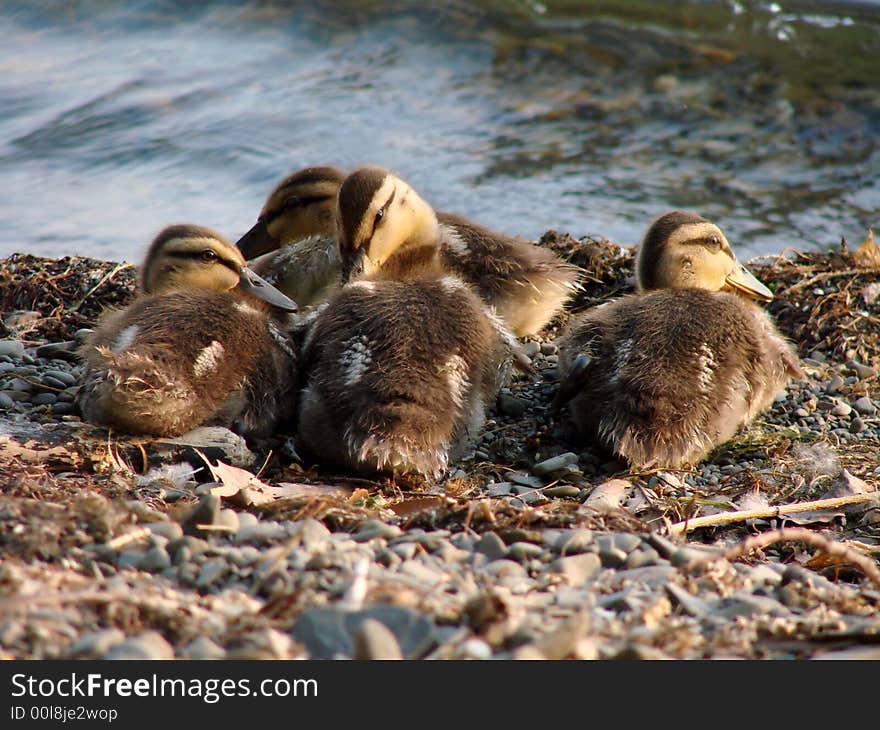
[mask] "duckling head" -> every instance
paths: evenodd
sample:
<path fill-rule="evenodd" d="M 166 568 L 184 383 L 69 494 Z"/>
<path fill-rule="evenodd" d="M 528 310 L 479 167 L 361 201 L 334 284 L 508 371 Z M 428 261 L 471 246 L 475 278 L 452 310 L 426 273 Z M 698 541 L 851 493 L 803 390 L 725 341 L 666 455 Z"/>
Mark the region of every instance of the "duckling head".
<path fill-rule="evenodd" d="M 285 311 L 296 312 L 297 306 L 294 302 L 248 268 L 240 251 L 218 233 L 208 228 L 189 224 L 179 224 L 165 227 L 151 243 L 141 269 L 139 282 L 141 290 L 148 294 L 162 293 L 183 289 L 206 289 L 221 292 L 234 290 L 257 298 Z"/>
<path fill-rule="evenodd" d="M 348 176 L 339 189 L 337 208 L 337 232 L 344 282 L 362 275 L 367 276 L 381 274 L 394 276 L 420 265 L 435 263 L 439 254 L 439 225 L 433 209 L 404 181 L 382 167 L 362 167 Z"/>
<path fill-rule="evenodd" d="M 682 211 L 673 211 L 658 218 L 648 230 L 637 254 L 636 265 L 638 288 L 644 290 L 667 288 L 699 288 L 714 291 L 733 291 L 751 298 L 767 302 L 773 299 L 773 293 L 739 262 L 724 234 L 717 225 L 696 214 Z"/>
<path fill-rule="evenodd" d="M 249 260 L 291 242 L 318 235 L 335 235 L 336 230 L 335 213 L 336 199 L 339 188 L 345 178 L 345 173 L 332 166 L 305 167 L 285 178 L 272 190 L 263 207 L 256 223 L 236 244 L 245 259 Z"/>

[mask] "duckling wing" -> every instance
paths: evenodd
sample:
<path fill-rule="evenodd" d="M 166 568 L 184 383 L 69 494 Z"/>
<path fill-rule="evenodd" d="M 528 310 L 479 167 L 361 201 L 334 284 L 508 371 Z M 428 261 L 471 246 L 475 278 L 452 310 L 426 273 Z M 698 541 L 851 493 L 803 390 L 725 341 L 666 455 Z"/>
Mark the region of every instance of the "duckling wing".
<path fill-rule="evenodd" d="M 629 296 L 587 312 L 575 321 L 560 345 L 560 362 L 567 363 L 581 389 L 571 400 L 570 413 L 582 432 L 593 435 L 635 465 L 676 467 L 698 461 L 767 406 L 788 378 L 777 340 L 768 337 L 766 327 L 754 318 L 759 315 L 734 295 L 692 290 L 665 290 Z M 573 365 L 587 342 L 591 360 L 587 375 L 578 375 Z"/>
<path fill-rule="evenodd" d="M 496 232 L 450 213 L 438 213 L 442 236 L 442 256 L 447 267 L 475 287 L 480 297 L 493 306 L 514 334 L 521 337 L 534 334 L 544 327 L 562 308 L 567 300 L 576 289 L 580 269 L 563 261 L 554 252 L 522 239 Z"/>
<path fill-rule="evenodd" d="M 250 268 L 293 300 L 302 308 L 314 306 L 326 300 L 340 287 L 341 277 L 341 262 L 335 237 L 331 236 L 312 236 L 289 244 L 255 259 L 250 262 Z"/>

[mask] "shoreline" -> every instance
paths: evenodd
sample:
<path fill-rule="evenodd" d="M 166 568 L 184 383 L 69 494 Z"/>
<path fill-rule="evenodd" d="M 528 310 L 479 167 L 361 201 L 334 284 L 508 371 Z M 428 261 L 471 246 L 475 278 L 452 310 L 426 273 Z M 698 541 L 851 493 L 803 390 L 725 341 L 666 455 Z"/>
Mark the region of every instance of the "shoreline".
<path fill-rule="evenodd" d="M 122 306 L 133 290 L 134 266 L 79 257 L 48 259 L 18 253 L 0 261 L 0 386 L 0 405 L 0 544 L 6 556 L 0 577 L 0 612 L 7 617 L 3 655 L 9 658 L 142 657 L 279 658 L 356 655 L 355 646 L 374 646 L 363 618 L 376 617 L 392 631 L 384 650 L 416 658 L 813 657 L 828 649 L 850 650 L 880 633 L 880 588 L 869 573 L 880 552 L 880 510 L 874 497 L 880 481 L 880 262 L 868 245 L 835 252 L 781 254 L 749 267 L 777 296 L 768 308 L 783 333 L 797 344 L 809 379 L 793 383 L 769 410 L 693 470 L 634 473 L 588 445 L 574 445 L 547 415 L 557 378 L 554 338 L 567 317 L 561 316 L 525 346 L 539 377 L 518 376 L 500 397 L 471 456 L 438 484 L 376 481 L 325 474 L 287 458 L 283 438 L 250 445 L 218 432 L 194 445 L 128 438 L 80 423 L 70 406 L 76 363 L 72 344 L 106 306 Z M 584 269 L 583 289 L 568 305 L 575 312 L 630 290 L 632 251 L 604 239 L 547 232 L 539 241 Z M 793 532 L 753 552 L 748 538 L 783 526 L 808 527 L 815 541 Z M 241 490 L 242 472 L 210 473 L 196 447 L 217 467 L 217 459 L 260 476 Z M 819 499 L 841 499 L 830 508 L 783 512 Z M 751 517 L 722 524 L 734 510 L 750 510 Z"/>

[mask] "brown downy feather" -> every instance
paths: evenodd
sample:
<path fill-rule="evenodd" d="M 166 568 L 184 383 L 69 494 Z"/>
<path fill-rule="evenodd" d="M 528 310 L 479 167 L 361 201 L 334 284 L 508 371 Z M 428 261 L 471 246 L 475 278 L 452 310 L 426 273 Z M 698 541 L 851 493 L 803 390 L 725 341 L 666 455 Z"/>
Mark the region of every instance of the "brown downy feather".
<path fill-rule="evenodd" d="M 267 436 L 278 422 L 291 417 L 295 408 L 296 361 L 290 340 L 283 330 L 286 316 L 253 296 L 225 288 L 240 277 L 227 266 L 244 263 L 233 246 L 205 229 L 186 226 L 166 229 L 155 241 L 145 262 L 142 287 L 149 286 L 157 293 L 143 293 L 127 308 L 106 314 L 79 352 L 84 366 L 77 403 L 85 420 L 133 434 L 175 436 L 205 424 L 229 426 L 246 435 Z M 181 253 L 187 246 L 179 246 L 175 255 L 164 257 L 163 245 L 175 247 L 180 240 L 187 244 L 194 240 L 213 242 L 208 246 L 218 254 L 217 262 L 184 261 Z M 185 269 L 186 264 L 208 272 L 191 291 L 180 288 L 193 279 L 193 271 Z M 151 273 L 151 265 L 163 266 L 180 263 L 180 270 Z M 203 287 L 212 283 L 222 288 L 221 292 Z M 176 283 L 169 289 L 164 288 L 169 277 Z"/>
<path fill-rule="evenodd" d="M 471 443 L 498 391 L 509 376 L 513 339 L 504 326 L 467 284 L 448 274 L 439 263 L 439 229 L 432 211 L 407 184 L 373 167 L 355 174 L 340 191 L 341 250 L 347 269 L 356 271 L 364 256 L 374 268 L 349 283 L 322 308 L 303 344 L 302 368 L 308 379 L 300 398 L 299 442 L 322 462 L 359 472 L 374 473 L 415 473 L 437 478 Z"/>
<path fill-rule="evenodd" d="M 697 463 L 767 408 L 791 377 L 803 377 L 794 348 L 781 336 L 766 311 L 735 293 L 715 290 L 731 279 L 753 288 L 756 296 L 766 296 L 764 287 L 741 269 L 721 232 L 705 219 L 678 211 L 661 218 L 651 227 L 640 251 L 639 283 L 642 290 L 592 309 L 575 319 L 560 339 L 560 369 L 564 375 L 558 394 L 559 405 L 568 400 L 571 419 L 581 434 L 598 441 L 634 466 L 674 468 Z M 708 287 L 654 288 L 682 281 Z"/>

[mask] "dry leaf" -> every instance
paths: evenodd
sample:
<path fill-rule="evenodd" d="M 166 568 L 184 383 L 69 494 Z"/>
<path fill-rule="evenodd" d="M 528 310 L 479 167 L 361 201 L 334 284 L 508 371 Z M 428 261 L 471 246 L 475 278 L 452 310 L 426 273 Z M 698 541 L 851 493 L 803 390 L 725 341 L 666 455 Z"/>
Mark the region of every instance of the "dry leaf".
<path fill-rule="evenodd" d="M 427 511 L 439 509 L 447 503 L 445 497 L 426 497 L 424 498 L 416 498 L 405 500 L 390 506 L 391 511 L 400 516 L 408 516 Z"/>
<path fill-rule="evenodd" d="M 880 249 L 874 241 L 873 230 L 869 229 L 868 236 L 854 253 L 853 258 L 857 266 L 865 268 L 871 268 L 880 267 Z"/>

